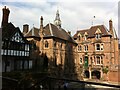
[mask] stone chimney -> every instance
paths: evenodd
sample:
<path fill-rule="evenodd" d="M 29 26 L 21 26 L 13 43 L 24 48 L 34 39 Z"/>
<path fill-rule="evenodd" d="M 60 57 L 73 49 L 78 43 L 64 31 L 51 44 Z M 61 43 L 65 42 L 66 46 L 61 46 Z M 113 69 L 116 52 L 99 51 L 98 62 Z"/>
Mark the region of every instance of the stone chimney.
<path fill-rule="evenodd" d="M 10 11 L 8 7 L 7 9 L 6 6 L 2 9 L 3 13 L 2 22 L 2 27 L 6 24 L 8 23 L 9 15 Z"/>
<path fill-rule="evenodd" d="M 112 20 L 109 20 L 109 30 L 110 34 L 114 35 L 113 34 L 113 25 Z"/>
<path fill-rule="evenodd" d="M 29 30 L 29 26 L 30 25 L 26 24 L 24 25 L 23 26 L 23 34 L 25 35 Z"/>
<path fill-rule="evenodd" d="M 40 22 L 40 36 L 42 36 L 43 32 L 43 17 L 41 15 Z"/>

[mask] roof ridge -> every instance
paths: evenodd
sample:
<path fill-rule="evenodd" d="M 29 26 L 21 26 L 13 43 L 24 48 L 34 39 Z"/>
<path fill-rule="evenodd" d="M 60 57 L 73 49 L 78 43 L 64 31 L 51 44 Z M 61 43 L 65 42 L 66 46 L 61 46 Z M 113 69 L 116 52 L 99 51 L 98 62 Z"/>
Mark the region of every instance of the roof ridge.
<path fill-rule="evenodd" d="M 50 32 L 53 37 L 52 27 L 51 29 L 51 24 L 49 23 Z"/>

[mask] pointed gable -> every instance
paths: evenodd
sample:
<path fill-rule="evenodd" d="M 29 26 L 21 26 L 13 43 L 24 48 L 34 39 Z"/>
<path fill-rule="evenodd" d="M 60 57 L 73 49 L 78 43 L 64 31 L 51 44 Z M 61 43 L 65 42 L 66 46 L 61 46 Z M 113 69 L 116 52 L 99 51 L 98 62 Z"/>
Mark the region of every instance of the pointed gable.
<path fill-rule="evenodd" d="M 109 36 L 111 34 L 108 33 L 108 29 L 103 25 L 96 25 L 98 26 L 93 26 L 89 29 L 88 33 L 89 33 L 88 37 L 94 37 L 96 32 L 99 33 L 101 32 L 102 36 Z M 98 30 L 98 28 L 99 28 L 99 29 Z"/>
<path fill-rule="evenodd" d="M 102 33 L 100 29 L 98 27 L 95 33 L 96 34 L 101 34 Z"/>
<path fill-rule="evenodd" d="M 12 23 L 8 23 L 9 24 L 5 24 L 7 25 L 2 28 L 2 40 L 8 40 L 18 42 L 26 42 L 26 41 L 23 36 L 23 35 L 18 27 L 15 27 Z"/>
<path fill-rule="evenodd" d="M 75 41 L 73 39 L 64 29 L 60 28 L 60 29 L 56 26 L 53 24 L 50 23 L 48 24 L 44 27 L 44 37 L 53 37 L 65 40 L 70 42 L 75 43 Z"/>
<path fill-rule="evenodd" d="M 79 33 L 80 33 L 83 37 L 85 33 L 88 34 L 88 38 L 95 37 L 96 32 L 97 33 L 101 33 L 103 37 L 104 36 L 111 36 L 109 33 L 107 28 L 103 25 L 98 25 L 90 27 L 90 29 L 86 29 L 77 31 L 77 33 L 73 36 L 74 40 L 75 38 L 76 40 Z"/>

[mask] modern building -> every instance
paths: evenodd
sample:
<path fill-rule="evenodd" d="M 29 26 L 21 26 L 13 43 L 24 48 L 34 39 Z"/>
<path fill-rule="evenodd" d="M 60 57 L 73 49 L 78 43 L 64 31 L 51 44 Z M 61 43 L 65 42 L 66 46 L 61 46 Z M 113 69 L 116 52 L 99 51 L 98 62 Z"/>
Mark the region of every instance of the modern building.
<path fill-rule="evenodd" d="M 106 79 L 115 78 L 110 76 L 111 71 L 118 70 L 118 62 L 119 52 L 118 43 L 118 39 L 117 35 L 113 26 L 112 20 L 110 20 L 109 23 L 109 29 L 107 29 L 104 25 L 100 25 L 92 26 L 89 28 L 84 30 L 80 30 L 76 32 L 76 33 L 73 37 L 75 41 L 76 41 L 78 45 L 77 46 L 77 55 L 78 53 L 77 61 L 79 61 L 78 63 L 83 66 L 83 73 L 85 78 L 93 79 L 97 78 L 98 79 Z M 109 78 L 104 78 L 107 77 Z"/>
<path fill-rule="evenodd" d="M 6 6 L 1 10 L 3 10 L 2 25 L 1 24 L 2 32 L 2 47 L 1 51 L 2 59 L 2 72 L 7 72 L 19 70 L 29 69 L 31 66 L 30 67 L 31 63 L 30 65 L 31 62 L 29 61 L 30 51 L 30 45 L 28 41 L 23 37 L 23 35 L 18 27 L 15 27 L 10 21 L 10 23 L 8 22 L 9 18 L 9 14 L 10 12 L 9 8 L 6 8 Z"/>
<path fill-rule="evenodd" d="M 23 33 L 25 38 L 32 43 L 33 48 L 32 51 L 33 52 L 31 56 L 31 60 L 33 60 L 35 67 L 37 63 L 43 62 L 43 66 L 47 66 L 48 68 L 48 73 L 49 71 L 52 75 L 53 76 L 60 76 L 71 77 L 75 77 L 76 73 L 76 60 L 75 62 L 76 54 L 76 48 L 77 44 L 72 37 L 70 33 L 71 32 L 66 32 L 62 27 L 60 17 L 58 9 L 56 15 L 54 22 L 54 24 L 50 23 L 46 24 L 48 25 L 43 26 L 43 17 L 40 18 L 40 28 L 33 27 L 29 32 L 29 27 L 28 25 L 24 25 L 23 28 Z"/>

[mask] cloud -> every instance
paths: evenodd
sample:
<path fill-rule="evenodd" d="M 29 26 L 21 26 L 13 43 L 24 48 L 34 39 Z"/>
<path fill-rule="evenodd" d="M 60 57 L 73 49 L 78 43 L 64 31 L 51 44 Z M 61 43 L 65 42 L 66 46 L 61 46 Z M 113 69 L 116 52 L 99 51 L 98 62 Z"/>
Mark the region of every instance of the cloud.
<path fill-rule="evenodd" d="M 49 0 L 42 0 L 34 2 L 35 1 L 28 0 L 24 0 L 24 2 L 10 0 L 10 1 L 8 0 L 6 3 L 5 1 L 0 4 L 0 8 L 3 8 L 4 6 L 5 5 L 10 8 L 11 11 L 9 21 L 13 23 L 15 26 L 20 27 L 20 28 L 22 32 L 22 26 L 27 23 L 31 26 L 29 27 L 32 28 L 34 23 L 34 26 L 39 28 L 40 16 L 43 16 L 44 20 L 44 25 L 45 25 L 50 22 L 54 23 L 52 22 L 54 21 L 57 8 L 58 8 L 60 12 L 60 16 L 62 23 L 62 27 L 68 31 L 68 30 L 72 32 L 72 35 L 76 33 L 77 30 L 85 29 L 90 27 L 92 24 L 92 20 L 94 24 L 94 25 L 99 24 L 104 24 L 108 29 L 108 21 L 112 18 L 115 28 L 118 32 L 118 27 L 117 23 L 118 19 L 118 14 L 117 10 L 118 8 L 116 0 L 115 1 L 115 2 L 112 1 L 108 2 L 108 0 L 105 2 L 96 2 L 96 0 L 92 0 L 92 2 L 85 0 L 85 2 L 77 0 L 67 1 L 69 0 L 62 1 L 64 0 L 59 1 Z M 0 12 L 1 18 L 2 20 L 2 9 Z M 96 17 L 93 21 L 93 16 L 97 16 Z"/>

